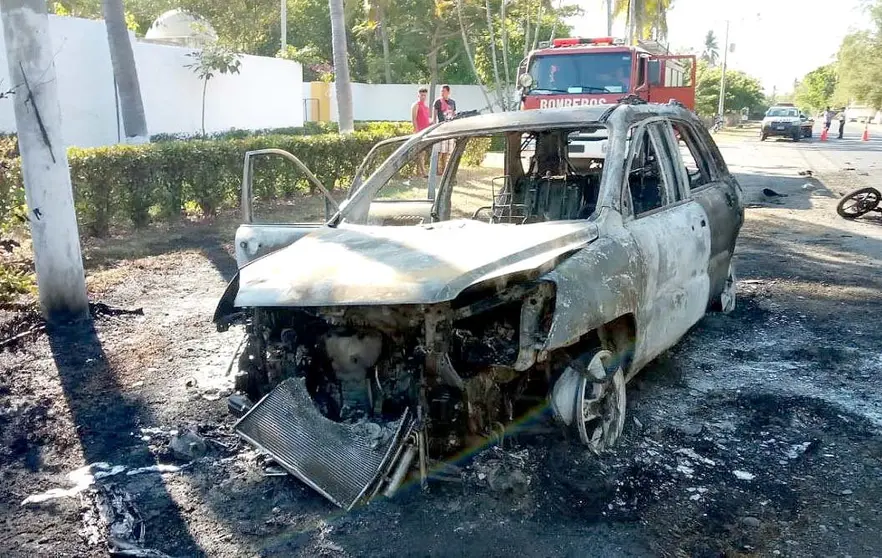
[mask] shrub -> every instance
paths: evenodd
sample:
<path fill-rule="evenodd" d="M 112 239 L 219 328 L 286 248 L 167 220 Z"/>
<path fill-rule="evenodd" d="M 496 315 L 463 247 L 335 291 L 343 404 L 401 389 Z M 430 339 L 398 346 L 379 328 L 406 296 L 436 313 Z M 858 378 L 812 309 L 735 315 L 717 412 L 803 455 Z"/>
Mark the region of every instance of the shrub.
<path fill-rule="evenodd" d="M 203 216 L 212 216 L 222 209 L 238 206 L 244 152 L 273 147 L 283 149 L 295 155 L 330 189 L 348 186 L 362 160 L 375 143 L 389 137 L 410 133 L 409 123 L 359 123 L 358 130 L 351 135 L 311 134 L 244 135 L 233 139 L 193 139 L 185 141 L 164 140 L 148 144 L 69 149 L 68 154 L 76 209 L 80 227 L 90 235 L 105 236 L 115 223 L 128 222 L 138 228 L 154 219 L 168 221 L 180 218 L 185 207 L 198 207 Z M 313 193 L 314 187 L 294 165 L 279 157 L 262 157 L 255 160 L 253 180 L 255 195 L 262 200 L 290 197 L 298 191 Z M 18 158 L 2 158 L 3 153 L 14 153 L 11 149 L 5 150 L 0 142 L 0 230 L 25 203 Z M 489 137 L 471 140 L 462 163 L 471 166 L 480 165 L 490 144 Z"/>

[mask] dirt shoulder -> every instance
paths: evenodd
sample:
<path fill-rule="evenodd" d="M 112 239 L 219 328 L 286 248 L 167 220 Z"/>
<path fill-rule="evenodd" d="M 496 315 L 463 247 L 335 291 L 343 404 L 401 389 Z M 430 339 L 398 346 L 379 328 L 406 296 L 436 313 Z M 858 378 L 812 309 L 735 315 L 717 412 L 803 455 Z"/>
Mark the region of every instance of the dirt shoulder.
<path fill-rule="evenodd" d="M 629 390 L 629 415 L 625 436 L 615 453 L 597 459 L 539 420 L 510 435 L 502 451 L 490 449 L 463 456 L 463 482 L 434 484 L 428 494 L 408 485 L 398 497 L 343 514 L 291 477 L 265 477 L 258 457 L 232 435 L 224 396 L 232 386 L 224 372 L 243 332 L 216 333 L 209 318 L 234 266 L 228 241 L 215 234 L 186 235 L 182 250 L 174 245 L 141 250 L 134 258 L 109 257 L 101 269 L 115 274 L 101 285 L 101 301 L 122 308 L 143 307 L 144 315 L 103 317 L 91 329 L 44 334 L 0 355 L 0 470 L 5 489 L 0 495 L 0 548 L 6 556 L 62 555 L 101 556 L 108 554 L 98 510 L 116 500 L 116 516 L 128 513 L 144 526 L 143 545 L 176 556 L 550 556 L 866 556 L 881 555 L 874 533 L 881 528 L 882 406 L 877 387 L 882 364 L 881 335 L 872 317 L 882 298 L 882 279 L 876 271 L 882 254 L 882 229 L 876 221 L 848 223 L 835 216 L 836 191 L 850 176 L 799 146 L 746 144 L 724 152 L 744 185 L 750 206 L 737 250 L 740 295 L 735 313 L 704 318 L 673 350 L 649 366 Z M 25 497 L 54 488 L 69 488 L 68 472 L 95 461 L 127 468 L 76 495 L 22 507 Z M 189 427 L 209 442 L 195 461 L 180 458 L 169 446 L 175 432 Z M 171 472 L 137 471 L 158 464 L 184 467 Z M 812 178 L 797 174 L 815 166 Z M 765 187 L 785 196 L 765 196 Z"/>

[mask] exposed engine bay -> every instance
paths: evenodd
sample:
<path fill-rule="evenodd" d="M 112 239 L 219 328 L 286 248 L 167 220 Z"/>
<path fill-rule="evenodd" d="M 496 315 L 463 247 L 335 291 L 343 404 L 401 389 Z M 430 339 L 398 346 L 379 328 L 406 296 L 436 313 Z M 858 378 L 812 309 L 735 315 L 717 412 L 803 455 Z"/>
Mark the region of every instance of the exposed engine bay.
<path fill-rule="evenodd" d="M 249 346 L 243 357 L 240 387 L 256 402 L 288 378 L 302 379 L 310 397 L 323 416 L 332 421 L 353 424 L 374 423 L 381 426 L 399 419 L 406 410 L 424 417 L 427 455 L 438 458 L 460 451 L 464 447 L 499 432 L 507 422 L 546 400 L 551 370 L 548 361 L 537 367 L 537 355 L 553 309 L 553 287 L 549 282 L 512 287 L 491 298 L 482 298 L 454 308 L 450 305 L 382 307 L 343 307 L 308 309 L 255 309 L 249 329 Z"/>

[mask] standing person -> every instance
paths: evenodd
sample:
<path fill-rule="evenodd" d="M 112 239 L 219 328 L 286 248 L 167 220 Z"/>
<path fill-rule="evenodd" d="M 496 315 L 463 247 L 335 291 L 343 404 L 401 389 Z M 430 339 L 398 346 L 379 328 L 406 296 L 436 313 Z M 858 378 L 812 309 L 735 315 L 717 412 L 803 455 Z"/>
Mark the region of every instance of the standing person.
<path fill-rule="evenodd" d="M 825 124 L 825 130 L 829 131 L 835 113 L 831 110 L 829 106 L 825 110 L 824 116 Z"/>
<path fill-rule="evenodd" d="M 839 120 L 838 139 L 843 139 L 844 128 L 846 121 L 846 113 L 844 107 L 839 114 Z"/>
<path fill-rule="evenodd" d="M 429 109 L 426 103 L 428 92 L 427 87 L 421 87 L 418 91 L 418 97 L 411 107 L 411 116 L 415 134 L 431 125 L 432 117 Z M 427 177 L 427 172 L 425 158 L 425 153 L 421 152 L 417 158 L 417 171 L 421 177 Z"/>
<path fill-rule="evenodd" d="M 441 122 L 454 119 L 456 112 L 456 102 L 450 96 L 450 85 L 444 84 L 441 88 L 441 97 L 434 102 L 433 109 L 433 122 Z M 446 166 L 449 156 L 453 149 L 454 145 L 454 140 L 445 140 L 440 143 L 439 151 L 440 155 L 437 173 L 440 176 Z"/>

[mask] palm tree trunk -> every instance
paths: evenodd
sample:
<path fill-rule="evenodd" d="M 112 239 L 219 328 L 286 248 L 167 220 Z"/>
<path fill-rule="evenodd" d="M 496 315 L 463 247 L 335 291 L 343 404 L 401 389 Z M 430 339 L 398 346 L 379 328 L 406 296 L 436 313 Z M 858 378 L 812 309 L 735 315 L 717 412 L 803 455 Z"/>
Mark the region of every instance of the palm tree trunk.
<path fill-rule="evenodd" d="M 504 74 L 504 85 L 506 96 L 506 105 L 502 107 L 505 110 L 509 110 L 509 106 L 512 101 L 511 95 L 513 90 L 512 85 L 514 79 L 510 73 L 509 56 L 509 45 L 506 21 L 506 13 L 505 8 L 507 0 L 503 0 L 500 4 L 500 16 L 501 28 L 500 33 L 501 37 Z"/>
<path fill-rule="evenodd" d="M 79 320 L 89 318 L 88 301 L 66 149 L 62 139 L 61 116 L 55 65 L 55 51 L 49 37 L 49 25 L 45 0 L 0 0 L 0 8 L 10 81 L 17 88 L 12 100 L 21 159 L 39 298 L 43 314 L 50 323 L 71 319 Z"/>
<path fill-rule="evenodd" d="M 392 78 L 392 72 L 390 54 L 390 44 L 385 11 L 380 1 L 376 4 L 378 24 L 379 23 L 382 45 L 385 74 L 386 83 L 389 84 L 393 83 Z"/>
<path fill-rule="evenodd" d="M 145 115 L 134 56 L 128 30 L 126 26 L 122 0 L 101 0 L 107 33 L 113 71 L 116 78 L 119 95 L 125 134 L 126 138 L 146 138 L 148 133 Z"/>
<path fill-rule="evenodd" d="M 338 109 L 339 133 L 348 134 L 354 132 L 352 93 L 349 70 L 343 0 L 329 0 L 329 5 L 331 24 L 333 54 L 335 77 L 335 86 Z"/>
<path fill-rule="evenodd" d="M 491 53 L 495 84 L 495 90 L 498 104 L 505 110 L 506 106 L 505 99 L 503 94 L 502 85 L 499 72 L 499 67 L 496 48 L 496 39 L 492 19 L 492 14 L 489 0 L 485 0 L 485 7 Z"/>

